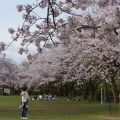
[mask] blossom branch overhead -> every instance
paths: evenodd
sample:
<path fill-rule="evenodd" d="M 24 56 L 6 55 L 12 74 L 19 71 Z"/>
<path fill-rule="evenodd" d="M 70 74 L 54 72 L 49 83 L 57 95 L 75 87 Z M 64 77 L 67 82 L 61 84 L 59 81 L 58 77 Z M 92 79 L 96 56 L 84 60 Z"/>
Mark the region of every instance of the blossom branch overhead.
<path fill-rule="evenodd" d="M 99 0 L 101 1 L 95 0 L 64 0 L 66 1 L 60 0 L 37 0 L 36 3 L 29 5 L 31 4 L 25 5 L 18 5 L 17 8 L 18 12 L 22 12 L 24 21 L 22 26 L 17 28 L 17 30 L 15 30 L 12 28 L 7 29 L 12 36 L 13 40 L 13 42 L 16 41 L 20 40 L 23 47 L 21 48 L 19 53 L 22 54 L 22 53 L 27 51 L 27 47 L 31 44 L 35 45 L 39 51 L 40 45 L 41 47 L 41 42 L 46 42 L 46 38 L 48 38 L 47 42 L 53 41 L 52 42 L 54 46 L 55 41 L 55 37 L 60 35 L 61 27 L 59 28 L 60 24 L 62 27 L 62 24 L 69 23 L 69 18 L 73 16 L 79 17 L 83 17 L 82 12 L 83 11 L 87 10 L 89 7 L 94 6 L 104 7 L 107 5 L 112 5 L 119 4 L 119 1 L 115 0 Z M 93 25 L 85 24 L 80 25 L 76 28 L 75 29 L 80 31 L 80 29 L 93 29 L 95 34 L 96 29 L 100 29 L 95 27 L 96 27 L 93 21 Z M 67 21 L 62 18 L 62 14 L 67 14 L 66 18 L 65 19 L 68 17 Z M 43 17 L 42 17 L 41 13 L 42 11 L 47 14 Z M 51 32 L 52 31 L 56 31 L 50 36 L 49 35 Z M 73 12 L 73 9 L 75 9 L 80 12 Z M 117 35 L 117 30 L 115 27 L 114 31 Z M 4 46 L 7 48 L 8 48 L 6 45 Z"/>

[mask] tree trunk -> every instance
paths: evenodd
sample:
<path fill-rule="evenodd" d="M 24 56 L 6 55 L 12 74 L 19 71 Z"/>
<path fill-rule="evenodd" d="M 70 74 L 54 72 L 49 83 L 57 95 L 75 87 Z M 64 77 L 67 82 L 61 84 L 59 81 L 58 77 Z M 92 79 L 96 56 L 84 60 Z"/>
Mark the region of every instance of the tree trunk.
<path fill-rule="evenodd" d="M 104 85 L 104 102 L 107 102 L 107 86 L 105 82 Z"/>
<path fill-rule="evenodd" d="M 119 101 L 119 96 L 116 84 L 114 78 L 112 81 L 111 79 L 111 84 L 112 92 L 114 100 L 114 103 L 118 103 Z"/>

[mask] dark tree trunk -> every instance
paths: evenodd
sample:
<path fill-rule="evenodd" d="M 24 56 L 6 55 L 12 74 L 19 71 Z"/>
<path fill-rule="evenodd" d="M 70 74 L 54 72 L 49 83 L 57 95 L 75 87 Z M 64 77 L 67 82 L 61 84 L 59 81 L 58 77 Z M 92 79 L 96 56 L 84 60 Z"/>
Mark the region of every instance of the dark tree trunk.
<path fill-rule="evenodd" d="M 115 80 L 113 80 L 115 79 L 111 80 L 111 85 L 112 91 L 114 102 L 114 103 L 118 103 L 119 101 L 119 96 L 116 84 Z"/>
<path fill-rule="evenodd" d="M 107 102 L 107 87 L 105 82 L 104 86 L 105 84 L 104 89 L 104 102 Z"/>

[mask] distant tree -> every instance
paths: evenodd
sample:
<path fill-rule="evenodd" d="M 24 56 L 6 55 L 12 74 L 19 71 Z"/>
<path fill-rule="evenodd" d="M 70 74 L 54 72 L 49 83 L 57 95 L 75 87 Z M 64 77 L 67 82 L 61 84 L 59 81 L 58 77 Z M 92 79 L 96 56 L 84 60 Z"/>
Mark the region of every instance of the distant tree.
<path fill-rule="evenodd" d="M 14 65 L 12 62 L 11 63 L 9 59 L 3 58 L 5 59 L 0 59 L 0 84 L 2 85 L 6 85 L 6 86 L 14 88 L 17 87 L 19 79 L 18 76 L 18 71 L 19 73 L 18 67 L 15 63 Z"/>
<path fill-rule="evenodd" d="M 58 78 L 55 77 L 59 75 L 58 71 L 61 69 L 62 61 L 64 60 L 65 54 L 65 48 L 64 48 L 61 46 L 53 48 L 52 48 L 48 50 L 43 50 L 43 53 L 38 55 L 38 58 L 32 63 L 34 64 L 31 64 L 27 70 L 21 72 L 20 74 L 27 77 L 24 77 L 27 79 L 30 86 L 34 86 L 35 85 L 39 86 L 40 84 L 52 81 L 54 81 Z"/>

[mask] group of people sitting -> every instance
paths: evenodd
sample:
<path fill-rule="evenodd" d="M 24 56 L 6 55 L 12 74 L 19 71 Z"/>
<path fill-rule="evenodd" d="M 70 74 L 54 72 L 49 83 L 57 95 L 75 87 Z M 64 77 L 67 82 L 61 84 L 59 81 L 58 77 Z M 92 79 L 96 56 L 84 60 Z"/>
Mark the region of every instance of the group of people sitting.
<path fill-rule="evenodd" d="M 31 99 L 34 100 L 54 100 L 58 99 L 56 95 L 48 94 L 44 94 L 42 95 L 33 95 L 35 96 Z"/>

